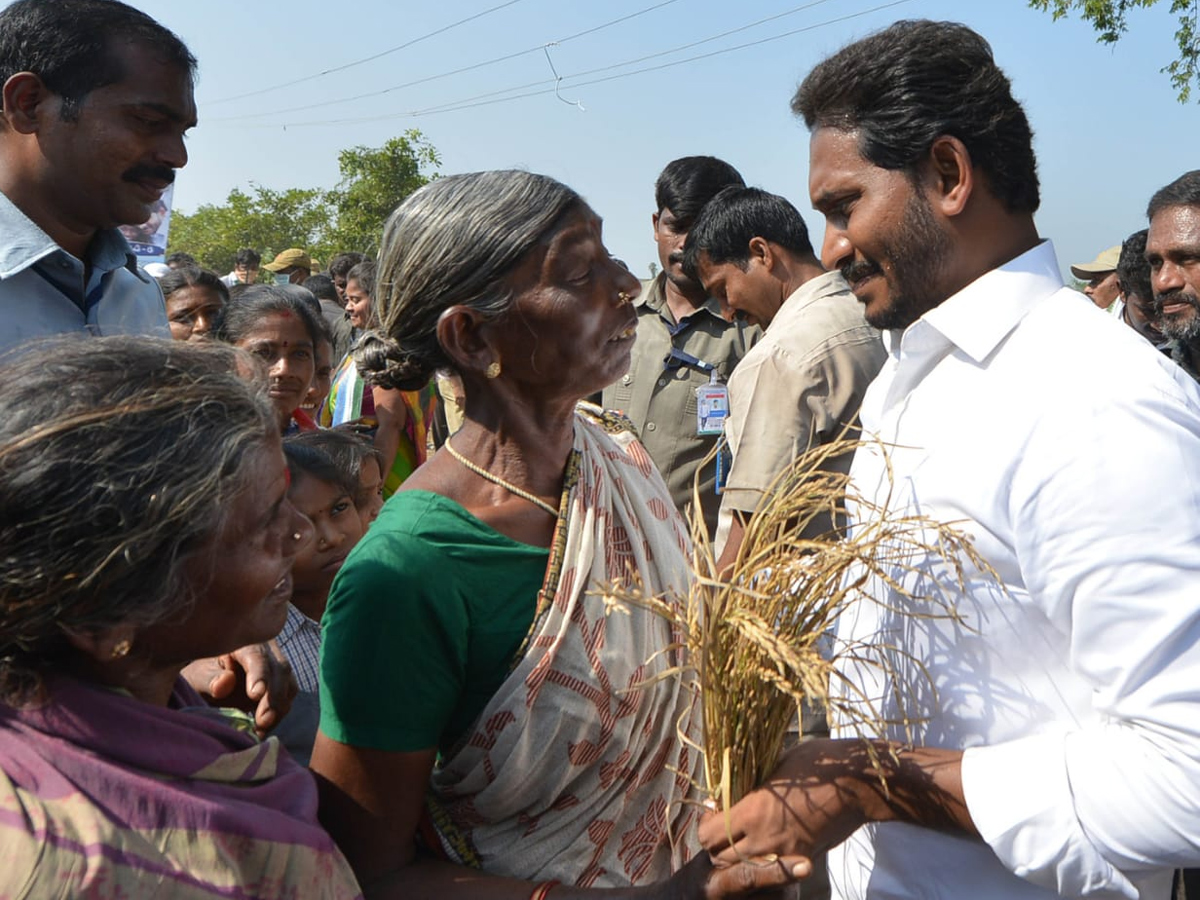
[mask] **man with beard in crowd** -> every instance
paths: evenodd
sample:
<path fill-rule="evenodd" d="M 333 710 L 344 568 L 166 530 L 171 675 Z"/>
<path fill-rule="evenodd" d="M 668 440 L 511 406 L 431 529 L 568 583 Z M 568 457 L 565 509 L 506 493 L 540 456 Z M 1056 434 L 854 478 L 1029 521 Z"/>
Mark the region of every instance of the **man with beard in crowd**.
<path fill-rule="evenodd" d="M 859 448 L 850 472 L 856 495 L 868 501 L 851 509 L 851 529 L 870 529 L 882 515 L 920 514 L 969 534 L 986 567 L 930 546 L 887 557 L 837 623 L 834 739 L 806 741 L 789 754 L 766 786 L 701 825 L 700 838 L 719 863 L 769 854 L 829 852 L 829 873 L 836 897 L 1007 900 L 1084 896 L 1168 898 L 1174 868 L 1200 862 L 1200 737 L 1200 486 L 1200 388 L 1179 369 L 1063 285 L 1053 247 L 1034 228 L 1039 191 L 1030 124 L 984 39 L 963 25 L 910 20 L 853 43 L 823 62 L 803 81 L 792 104 L 811 130 L 809 196 L 827 221 L 821 261 L 841 271 L 884 338 L 890 357 L 863 400 L 862 429 L 882 443 Z M 1194 316 L 1195 207 L 1180 191 L 1153 205 L 1149 256 L 1164 310 Z"/>
<path fill-rule="evenodd" d="M 1122 245 L 1117 270 L 1121 298 L 1120 315 L 1123 321 L 1161 351 L 1170 354 L 1172 342 L 1161 332 L 1159 318 L 1154 306 L 1154 293 L 1151 285 L 1150 268 L 1145 256 L 1148 229 L 1143 229 L 1129 236 Z"/>
<path fill-rule="evenodd" d="M 0 120 L 0 350 L 32 338 L 66 332 L 154 334 L 170 337 L 162 294 L 154 279 L 141 270 L 118 226 L 145 223 L 188 158 L 183 136 L 197 122 L 193 91 L 195 60 L 180 39 L 143 13 L 113 0 L 20 0 L 0 12 L 0 82 L 3 94 Z"/>
<path fill-rule="evenodd" d="M 718 301 L 707 296 L 703 287 L 682 270 L 683 250 L 687 232 L 705 204 L 725 186 L 745 186 L 741 175 L 730 164 L 710 156 L 677 158 L 665 167 L 655 184 L 656 211 L 651 218 L 662 269 L 634 301 L 639 317 L 630 371 L 602 393 L 602 405 L 624 412 L 634 423 L 647 450 L 665 480 L 678 509 L 684 513 L 692 506 L 694 477 L 720 436 L 702 432 L 697 413 L 697 390 L 713 382 L 724 386 L 737 364 L 762 333 L 759 328 L 723 319 Z M 715 535 L 720 497 L 717 491 L 717 464 L 711 460 L 700 473 L 699 491 L 702 514 L 710 535 Z"/>
<path fill-rule="evenodd" d="M 1192 170 L 1158 191 L 1151 199 L 1148 209 L 1150 223 L 1146 246 L 1146 258 L 1150 266 L 1155 306 L 1162 332 L 1173 341 L 1172 358 L 1194 378 L 1200 380 L 1200 170 Z"/>

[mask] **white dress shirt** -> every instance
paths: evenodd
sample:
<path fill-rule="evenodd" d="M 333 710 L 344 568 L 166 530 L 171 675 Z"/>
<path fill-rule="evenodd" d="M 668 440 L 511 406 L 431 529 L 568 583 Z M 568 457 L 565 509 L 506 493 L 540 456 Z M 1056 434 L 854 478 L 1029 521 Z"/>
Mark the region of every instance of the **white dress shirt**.
<path fill-rule="evenodd" d="M 890 573 L 910 591 L 934 599 L 913 601 L 882 582 L 839 623 L 838 638 L 875 647 L 841 666 L 876 721 L 909 716 L 913 744 L 966 749 L 962 767 L 964 797 L 983 842 L 900 823 L 868 825 L 830 855 L 835 896 L 884 898 L 1168 897 L 1172 867 L 1200 864 L 1200 394 L 1195 383 L 1139 335 L 1062 285 L 1052 246 L 1046 242 L 972 283 L 904 331 L 886 335 L 890 358 L 863 401 L 862 425 L 886 444 L 895 475 L 890 491 L 881 451 L 859 450 L 851 473 L 860 496 L 959 525 L 1000 579 L 968 567 L 966 591 L 928 554 Z M 902 726 L 862 729 L 904 741 Z M 845 719 L 836 733 L 850 737 L 857 728 Z M 870 523 L 860 509 L 857 528 Z"/>

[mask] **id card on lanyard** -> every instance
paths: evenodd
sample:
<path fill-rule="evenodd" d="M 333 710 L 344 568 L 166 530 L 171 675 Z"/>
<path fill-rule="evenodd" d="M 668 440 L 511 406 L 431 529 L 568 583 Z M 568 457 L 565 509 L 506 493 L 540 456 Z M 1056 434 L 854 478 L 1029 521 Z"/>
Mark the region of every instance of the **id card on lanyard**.
<path fill-rule="evenodd" d="M 724 426 L 729 410 L 729 399 L 727 386 L 718 382 L 718 374 L 714 367 L 710 372 L 710 379 L 709 383 L 696 388 L 697 435 L 721 435 L 724 431 Z"/>

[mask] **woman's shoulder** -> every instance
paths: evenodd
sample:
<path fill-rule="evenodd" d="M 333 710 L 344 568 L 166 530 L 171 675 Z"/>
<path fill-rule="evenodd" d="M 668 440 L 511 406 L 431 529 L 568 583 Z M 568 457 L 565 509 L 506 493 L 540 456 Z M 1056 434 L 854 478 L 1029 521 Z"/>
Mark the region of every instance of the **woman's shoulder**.
<path fill-rule="evenodd" d="M 580 401 L 576 407 L 576 418 L 587 426 L 595 428 L 612 437 L 626 436 L 636 438 L 638 437 L 637 431 L 631 419 L 623 413 L 616 410 L 608 409 L 589 401 Z"/>

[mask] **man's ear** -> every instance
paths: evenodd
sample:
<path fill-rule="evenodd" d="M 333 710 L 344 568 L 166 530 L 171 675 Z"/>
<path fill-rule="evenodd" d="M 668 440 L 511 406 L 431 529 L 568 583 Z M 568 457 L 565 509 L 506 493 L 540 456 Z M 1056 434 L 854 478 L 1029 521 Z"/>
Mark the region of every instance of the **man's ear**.
<path fill-rule="evenodd" d="M 440 313 L 437 325 L 437 335 L 445 353 L 460 373 L 475 373 L 481 378 L 493 362 L 502 362 L 488 340 L 484 326 L 486 322 L 479 312 L 467 306 L 454 305 Z"/>
<path fill-rule="evenodd" d="M 48 115 L 58 115 L 57 111 L 49 109 L 53 105 L 49 101 L 56 97 L 45 85 L 40 77 L 30 72 L 18 72 L 7 79 L 2 89 L 3 116 L 8 126 L 18 133 L 27 134 L 37 133 L 40 122 Z"/>
<path fill-rule="evenodd" d="M 776 259 L 773 248 L 768 240 L 760 236 L 756 236 L 750 239 L 748 247 L 748 261 L 756 261 L 765 266 L 767 272 L 771 271 Z"/>
<path fill-rule="evenodd" d="M 962 214 L 974 189 L 974 170 L 970 154 L 961 140 L 949 135 L 942 135 L 933 142 L 928 154 L 928 185 L 931 191 L 931 201 L 945 216 L 950 217 Z"/>

